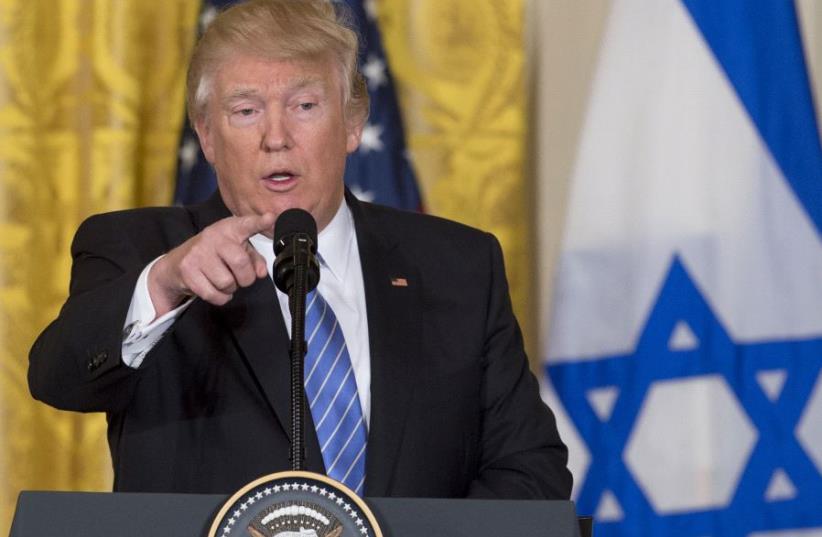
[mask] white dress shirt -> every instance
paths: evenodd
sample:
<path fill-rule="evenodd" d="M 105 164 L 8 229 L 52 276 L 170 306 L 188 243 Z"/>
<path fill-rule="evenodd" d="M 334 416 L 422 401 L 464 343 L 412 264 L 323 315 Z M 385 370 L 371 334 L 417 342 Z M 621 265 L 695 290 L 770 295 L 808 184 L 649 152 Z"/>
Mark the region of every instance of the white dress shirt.
<path fill-rule="evenodd" d="M 320 278 L 317 290 L 325 299 L 333 310 L 340 324 L 350 356 L 358 390 L 359 397 L 366 423 L 370 424 L 370 351 L 363 277 L 352 213 L 343 200 L 333 219 L 318 235 L 318 250 L 320 262 Z M 138 368 L 146 354 L 161 338 L 177 318 L 191 304 L 192 299 L 155 320 L 156 311 L 151 301 L 147 284 L 148 272 L 156 259 L 143 270 L 139 277 L 125 323 L 122 351 L 123 362 L 129 367 Z M 272 240 L 258 233 L 248 240 L 264 258 L 271 278 L 274 258 Z M 289 336 L 291 329 L 291 317 L 288 305 L 288 296 L 277 289 L 277 296 Z"/>

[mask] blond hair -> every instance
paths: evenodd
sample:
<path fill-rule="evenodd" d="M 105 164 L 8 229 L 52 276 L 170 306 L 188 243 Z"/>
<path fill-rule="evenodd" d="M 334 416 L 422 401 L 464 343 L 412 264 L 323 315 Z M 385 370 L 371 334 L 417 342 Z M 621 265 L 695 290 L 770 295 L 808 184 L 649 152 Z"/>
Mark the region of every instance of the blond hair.
<path fill-rule="evenodd" d="M 319 59 L 329 54 L 338 61 L 343 86 L 343 100 L 347 118 L 361 125 L 368 119 L 369 99 L 365 81 L 357 66 L 359 39 L 350 22 L 350 15 L 328 0 L 249 0 L 233 6 L 218 15 L 207 28 L 194 50 L 187 76 L 187 111 L 192 125 L 204 117 L 206 104 L 211 94 L 214 76 L 221 64 L 237 54 L 246 54 L 277 60 L 294 60 Z"/>

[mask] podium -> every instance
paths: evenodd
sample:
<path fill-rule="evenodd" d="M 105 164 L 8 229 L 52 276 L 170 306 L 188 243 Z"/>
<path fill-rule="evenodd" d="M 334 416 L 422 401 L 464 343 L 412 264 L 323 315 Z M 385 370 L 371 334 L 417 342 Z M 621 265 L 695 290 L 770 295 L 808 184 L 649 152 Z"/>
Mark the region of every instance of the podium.
<path fill-rule="evenodd" d="M 25 492 L 20 493 L 9 537 L 206 537 L 211 519 L 228 497 L 219 495 L 51 492 Z M 566 501 L 365 498 L 366 502 L 380 523 L 384 537 L 537 537 L 579 537 L 579 527 L 573 503 Z"/>

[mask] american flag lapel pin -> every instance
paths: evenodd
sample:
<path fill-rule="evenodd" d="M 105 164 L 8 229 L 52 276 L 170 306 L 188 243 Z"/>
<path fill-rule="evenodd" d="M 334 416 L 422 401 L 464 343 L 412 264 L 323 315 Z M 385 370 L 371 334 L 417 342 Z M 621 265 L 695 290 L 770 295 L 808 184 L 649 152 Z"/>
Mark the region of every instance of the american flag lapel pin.
<path fill-rule="evenodd" d="M 391 281 L 391 285 L 395 287 L 408 287 L 408 282 L 406 278 L 394 277 L 389 281 Z"/>

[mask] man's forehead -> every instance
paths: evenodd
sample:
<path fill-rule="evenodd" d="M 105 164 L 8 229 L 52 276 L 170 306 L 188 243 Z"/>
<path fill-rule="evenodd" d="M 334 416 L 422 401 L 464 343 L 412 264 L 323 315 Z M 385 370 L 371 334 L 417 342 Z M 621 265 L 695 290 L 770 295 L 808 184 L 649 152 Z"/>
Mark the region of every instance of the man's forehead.
<path fill-rule="evenodd" d="M 326 59 L 308 59 L 290 60 L 268 59 L 245 56 L 237 56 L 222 63 L 216 72 L 218 83 L 224 95 L 232 94 L 249 94 L 271 89 L 299 89 L 307 87 L 314 87 L 323 88 L 331 84 L 334 70 L 330 68 Z"/>
<path fill-rule="evenodd" d="M 306 77 L 295 78 L 279 81 L 272 84 L 271 82 L 263 82 L 259 83 L 244 81 L 229 81 L 223 88 L 223 96 L 228 99 L 260 96 L 268 93 L 272 90 L 277 91 L 298 91 L 304 89 L 309 89 L 324 90 L 328 84 L 324 78 L 320 77 L 304 76 Z"/>

